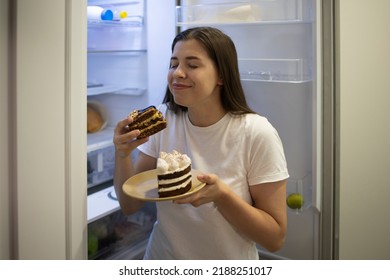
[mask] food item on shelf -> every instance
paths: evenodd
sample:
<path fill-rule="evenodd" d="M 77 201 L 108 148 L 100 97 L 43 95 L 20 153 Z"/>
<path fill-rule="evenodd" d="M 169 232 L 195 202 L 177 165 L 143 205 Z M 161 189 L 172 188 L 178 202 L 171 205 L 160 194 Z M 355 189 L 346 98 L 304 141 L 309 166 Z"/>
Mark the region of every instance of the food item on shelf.
<path fill-rule="evenodd" d="M 107 222 L 103 219 L 102 219 L 98 221 L 100 222 L 96 222 L 89 224 L 88 230 L 88 234 L 89 233 L 95 236 L 100 240 L 108 237 L 109 233 L 108 226 L 108 222 Z"/>
<path fill-rule="evenodd" d="M 302 195 L 298 193 L 293 193 L 289 195 L 286 200 L 287 204 L 288 207 L 292 209 L 300 209 L 303 207 L 304 203 L 304 199 Z"/>
<path fill-rule="evenodd" d="M 133 122 L 127 126 L 130 131 L 138 129 L 142 133 L 136 138 L 141 139 L 147 137 L 156 133 L 166 128 L 167 127 L 167 123 L 164 117 L 161 112 L 157 110 L 155 106 L 150 106 L 146 108 L 141 110 L 136 110 L 132 111 L 129 115 L 133 118 Z"/>
<path fill-rule="evenodd" d="M 95 110 L 92 106 L 88 105 L 87 106 L 87 132 L 89 133 L 93 133 L 99 131 L 103 126 L 104 122 L 102 117 L 97 110 Z"/>
<path fill-rule="evenodd" d="M 191 165 L 191 160 L 186 154 L 182 154 L 175 150 L 171 153 L 161 152 L 157 161 L 157 171 L 158 191 L 159 197 L 169 197 L 178 195 L 183 194 L 187 192 L 191 189 L 192 184 Z"/>
<path fill-rule="evenodd" d="M 97 253 L 99 248 L 99 244 L 98 237 L 95 235 L 91 233 L 88 233 L 88 257 L 90 258 Z"/>
<path fill-rule="evenodd" d="M 87 6 L 87 16 L 88 20 L 113 20 L 113 11 L 109 9 L 105 9 L 99 6 Z"/>

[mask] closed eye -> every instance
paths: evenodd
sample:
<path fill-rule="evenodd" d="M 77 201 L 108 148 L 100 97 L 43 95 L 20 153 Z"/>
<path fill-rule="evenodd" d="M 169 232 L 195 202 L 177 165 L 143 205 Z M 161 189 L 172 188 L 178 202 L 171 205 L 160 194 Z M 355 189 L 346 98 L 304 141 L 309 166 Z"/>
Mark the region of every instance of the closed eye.
<path fill-rule="evenodd" d="M 189 63 L 187 67 L 191 69 L 195 69 L 199 67 L 198 65 L 190 64 Z M 178 64 L 170 64 L 169 68 L 171 69 L 175 69 L 180 65 Z"/>
<path fill-rule="evenodd" d="M 197 62 L 201 61 L 200 60 L 198 57 L 194 56 L 190 56 L 185 58 L 185 63 L 187 63 L 187 67 L 191 69 L 195 69 L 199 67 L 199 65 Z M 176 57 L 172 57 L 170 63 L 170 69 L 174 69 L 178 67 L 180 63 L 179 64 L 179 59 Z M 184 61 L 181 62 L 184 63 Z"/>

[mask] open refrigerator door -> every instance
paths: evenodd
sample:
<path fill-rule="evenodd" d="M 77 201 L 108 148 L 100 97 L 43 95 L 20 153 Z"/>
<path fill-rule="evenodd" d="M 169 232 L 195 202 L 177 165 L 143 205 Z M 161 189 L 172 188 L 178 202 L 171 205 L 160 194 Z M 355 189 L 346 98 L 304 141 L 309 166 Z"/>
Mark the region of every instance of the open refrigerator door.
<path fill-rule="evenodd" d="M 147 94 L 147 49 L 146 40 L 145 9 L 143 1 L 97 1 L 89 0 L 88 5 L 88 33 L 87 78 L 88 110 L 92 111 L 88 116 L 88 125 L 92 127 L 88 132 L 88 187 L 93 187 L 112 178 L 114 156 L 112 139 L 114 127 L 118 121 L 128 115 L 133 109 L 146 107 L 148 103 Z M 122 13 L 124 17 L 116 19 L 116 17 L 107 19 L 98 18 L 90 11 L 98 7 L 102 9 L 101 14 L 108 10 L 114 15 Z"/>
<path fill-rule="evenodd" d="M 123 216 L 113 188 L 114 154 L 113 135 L 115 125 L 132 111 L 161 103 L 166 89 L 166 75 L 169 64 L 170 44 L 175 33 L 174 18 L 176 1 L 119 0 L 88 0 L 86 9 L 87 20 L 87 103 L 93 113 L 89 115 L 88 124 L 92 127 L 87 136 L 88 199 L 87 199 L 89 259 L 141 259 L 150 233 L 156 218 L 154 202 L 147 202 L 141 210 L 129 216 Z M 132 154 L 133 161 L 138 157 L 137 149 Z M 161 26 L 166 30 L 161 33 Z"/>
<path fill-rule="evenodd" d="M 87 69 L 88 119 L 87 134 L 88 144 L 87 148 L 88 194 L 88 259 L 139 259 L 143 257 L 143 251 L 155 219 L 155 215 L 153 205 L 147 205 L 139 212 L 129 216 L 124 216 L 120 210 L 113 186 L 114 156 L 113 134 L 116 123 L 135 109 L 148 106 L 147 87 L 148 66 L 147 59 L 147 41 L 146 9 L 144 1 L 107 1 L 89 0 L 87 10 Z M 133 158 L 137 157 L 134 151 Z"/>
<path fill-rule="evenodd" d="M 138 106 L 145 106 L 147 102 L 145 96 L 147 84 L 146 53 L 146 43 L 143 1 L 97 1 L 89 0 L 87 10 L 87 63 L 88 127 L 87 165 L 88 177 L 88 259 L 130 258 L 142 258 L 142 250 L 136 248 L 146 242 L 144 235 L 152 226 L 154 217 L 152 212 L 141 211 L 135 215 L 127 217 L 120 212 L 119 207 L 112 184 L 114 165 L 114 148 L 112 140 L 114 127 L 117 121 Z M 133 247 L 132 251 L 126 249 Z M 134 104 L 132 109 L 130 104 Z"/>

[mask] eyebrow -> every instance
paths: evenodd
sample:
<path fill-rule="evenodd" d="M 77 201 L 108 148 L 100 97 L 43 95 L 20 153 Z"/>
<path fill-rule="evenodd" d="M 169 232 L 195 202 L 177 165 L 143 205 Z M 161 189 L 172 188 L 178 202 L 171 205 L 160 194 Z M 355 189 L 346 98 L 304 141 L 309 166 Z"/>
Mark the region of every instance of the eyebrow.
<path fill-rule="evenodd" d="M 188 56 L 184 58 L 187 60 L 201 60 L 199 57 L 195 56 Z M 179 59 L 175 56 L 171 57 L 171 60 L 177 60 Z"/>

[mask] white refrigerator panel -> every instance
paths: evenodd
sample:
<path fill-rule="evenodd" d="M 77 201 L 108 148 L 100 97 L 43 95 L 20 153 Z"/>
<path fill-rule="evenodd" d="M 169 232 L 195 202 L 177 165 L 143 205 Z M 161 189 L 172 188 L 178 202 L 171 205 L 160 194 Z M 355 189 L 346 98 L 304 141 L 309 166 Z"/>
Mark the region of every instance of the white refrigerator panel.
<path fill-rule="evenodd" d="M 319 211 L 316 206 L 317 202 L 313 195 L 318 193 L 316 180 L 320 175 L 316 159 L 321 156 L 316 152 L 321 150 L 317 145 L 317 132 L 319 128 L 317 121 L 317 108 L 321 99 L 317 97 L 317 84 L 316 69 L 317 65 L 316 32 L 317 11 L 316 2 L 311 0 L 237 1 L 226 1 L 194 0 L 192 1 L 182 1 L 182 6 L 177 9 L 178 26 L 185 28 L 210 25 L 221 29 L 233 39 L 238 53 L 240 73 L 248 103 L 256 112 L 268 118 L 278 131 L 283 143 L 290 175 L 287 184 L 287 195 L 298 193 L 302 195 L 305 202 L 302 208 L 298 210 L 288 208 L 288 231 L 285 246 L 275 254 L 270 254 L 261 249 L 260 254 L 264 258 L 319 259 Z"/>

